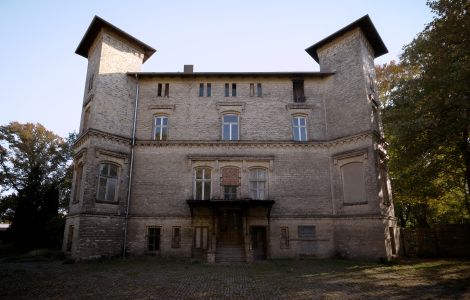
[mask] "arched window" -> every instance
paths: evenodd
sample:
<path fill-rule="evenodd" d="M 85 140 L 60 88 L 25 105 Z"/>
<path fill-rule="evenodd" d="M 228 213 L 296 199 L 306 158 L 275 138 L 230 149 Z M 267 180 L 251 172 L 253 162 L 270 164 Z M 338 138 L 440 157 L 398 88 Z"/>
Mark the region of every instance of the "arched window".
<path fill-rule="evenodd" d="M 197 168 L 196 170 L 195 168 L 194 183 L 194 200 L 209 200 L 211 197 L 211 169 L 209 168 Z"/>
<path fill-rule="evenodd" d="M 100 163 L 99 176 L 98 189 L 97 198 L 99 201 L 112 202 L 116 202 L 116 194 L 118 179 L 118 166 L 108 163 Z"/>
<path fill-rule="evenodd" d="M 239 116 L 235 114 L 224 114 L 222 118 L 222 139 L 225 140 L 239 140 Z"/>
<path fill-rule="evenodd" d="M 250 191 L 250 198 L 258 200 L 262 200 L 266 199 L 266 170 L 261 168 L 250 169 L 249 181 L 250 187 L 249 185 Z"/>
<path fill-rule="evenodd" d="M 157 140 L 167 140 L 168 138 L 168 117 L 166 116 L 156 116 L 154 120 L 154 139 Z"/>
<path fill-rule="evenodd" d="M 294 141 L 307 141 L 307 134 L 306 117 L 302 116 L 294 116 L 292 123 L 293 129 L 293 135 Z"/>

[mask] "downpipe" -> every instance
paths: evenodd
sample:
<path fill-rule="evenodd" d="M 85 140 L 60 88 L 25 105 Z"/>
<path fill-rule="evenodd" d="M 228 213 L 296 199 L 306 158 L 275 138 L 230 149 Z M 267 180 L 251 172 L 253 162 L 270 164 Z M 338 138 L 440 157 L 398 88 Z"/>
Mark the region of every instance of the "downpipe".
<path fill-rule="evenodd" d="M 125 213 L 124 237 L 123 241 L 122 258 L 126 257 L 127 248 L 128 222 L 129 216 L 130 200 L 131 196 L 132 178 L 133 171 L 134 153 L 135 142 L 136 126 L 137 111 L 138 107 L 139 93 L 139 83 L 138 76 L 139 75 L 135 74 L 136 84 L 136 90 L 134 110 L 133 126 L 132 133 L 131 149 L 130 158 L 130 164 L 129 169 L 127 199 L 127 203 Z"/>

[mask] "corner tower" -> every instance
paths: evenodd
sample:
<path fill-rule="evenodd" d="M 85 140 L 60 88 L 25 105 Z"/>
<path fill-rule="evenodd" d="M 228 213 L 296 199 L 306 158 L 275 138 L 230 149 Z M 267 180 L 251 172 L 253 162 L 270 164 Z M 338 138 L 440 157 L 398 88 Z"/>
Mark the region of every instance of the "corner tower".
<path fill-rule="evenodd" d="M 69 210 L 65 227 L 63 250 L 76 259 L 85 259 L 94 257 L 119 255 L 122 249 L 129 179 L 131 143 L 136 92 L 134 79 L 125 73 L 130 72 L 139 72 L 141 66 L 155 51 L 154 49 L 95 15 L 75 53 L 88 59 L 88 63 L 80 126 L 80 133 L 75 145 L 74 166 L 75 166 Z"/>

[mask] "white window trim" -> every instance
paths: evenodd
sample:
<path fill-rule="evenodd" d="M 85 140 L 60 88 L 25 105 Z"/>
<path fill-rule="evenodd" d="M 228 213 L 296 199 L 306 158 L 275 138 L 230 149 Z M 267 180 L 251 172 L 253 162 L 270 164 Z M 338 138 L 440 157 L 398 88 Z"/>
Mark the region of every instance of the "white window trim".
<path fill-rule="evenodd" d="M 236 141 L 240 140 L 240 117 L 238 114 L 232 113 L 227 113 L 222 115 L 222 129 L 221 127 L 222 133 L 222 140 L 224 140 L 224 125 L 229 125 L 229 137 L 228 141 Z M 232 128 L 235 123 L 233 122 L 225 122 L 224 120 L 225 116 L 236 116 L 237 118 L 237 123 L 236 121 L 237 129 L 237 133 L 238 139 L 233 139 L 232 132 Z"/>
<path fill-rule="evenodd" d="M 248 178 L 249 186 L 248 186 L 250 198 L 252 195 L 252 191 L 256 191 L 256 197 L 252 199 L 256 200 L 266 200 L 267 198 L 267 184 L 268 180 L 267 175 L 268 177 L 268 172 L 266 168 L 257 167 L 249 169 Z M 261 182 L 264 183 L 264 188 L 263 195 L 262 199 L 259 198 L 259 185 Z M 261 170 L 265 172 L 264 180 L 260 180 L 258 174 L 258 173 Z M 256 180 L 252 180 L 251 174 L 255 171 L 257 171 Z M 256 182 L 256 190 L 254 190 L 250 187 L 252 182 Z"/>
<path fill-rule="evenodd" d="M 158 139 L 156 138 L 157 132 L 157 128 L 161 128 L 159 135 L 159 139 L 161 142 L 163 135 L 163 129 L 166 128 L 167 132 L 167 140 L 168 138 L 169 132 L 168 128 L 169 123 L 169 119 L 168 116 L 164 115 L 155 115 L 154 118 L 154 124 L 153 139 L 156 140 Z M 163 119 L 166 118 L 167 120 L 167 125 L 163 125 Z M 159 118 L 161 118 L 161 124 L 157 124 L 158 117 Z"/>
<path fill-rule="evenodd" d="M 96 197 L 97 201 L 107 203 L 116 203 L 118 198 L 119 186 L 119 180 L 120 166 L 114 163 L 105 161 L 106 162 L 101 162 L 98 167 L 98 184 L 96 193 Z M 115 178 L 116 182 L 114 194 L 114 199 L 110 200 L 107 200 L 108 190 L 108 182 L 109 178 L 113 178 L 113 177 L 101 175 L 101 165 L 104 165 L 102 164 L 107 164 L 111 166 L 115 166 L 117 168 L 116 172 L 116 176 Z M 100 183 L 102 176 L 107 179 L 106 184 L 104 199 L 100 199 L 99 196 L 100 187 Z"/>
<path fill-rule="evenodd" d="M 204 201 L 205 197 L 204 198 L 205 194 L 204 195 L 205 190 L 204 188 L 206 183 L 210 183 L 210 192 L 209 196 L 207 200 L 210 200 L 212 196 L 212 169 L 207 167 L 199 167 L 194 169 L 193 174 L 194 177 L 193 182 L 193 200 L 199 200 Z M 202 182 L 201 193 L 201 199 L 198 199 L 196 193 L 196 186 L 198 182 Z M 198 170 L 201 169 L 203 173 L 202 175 L 202 179 L 197 179 L 196 174 L 197 170 Z M 211 175 L 208 180 L 205 177 L 205 172 L 207 169 L 211 170 Z"/>
<path fill-rule="evenodd" d="M 297 116 L 293 116 L 292 123 L 292 133 L 294 141 L 297 141 L 304 142 L 308 141 L 308 134 L 307 117 L 305 116 L 299 115 L 295 115 Z M 296 122 L 299 124 L 297 125 L 293 122 L 297 119 L 299 119 L 302 118 L 305 120 L 305 125 L 300 125 L 300 122 Z M 305 128 L 305 140 L 302 140 L 301 129 L 304 128 Z M 296 129 L 298 132 L 299 140 L 296 140 L 295 137 L 295 133 Z"/>

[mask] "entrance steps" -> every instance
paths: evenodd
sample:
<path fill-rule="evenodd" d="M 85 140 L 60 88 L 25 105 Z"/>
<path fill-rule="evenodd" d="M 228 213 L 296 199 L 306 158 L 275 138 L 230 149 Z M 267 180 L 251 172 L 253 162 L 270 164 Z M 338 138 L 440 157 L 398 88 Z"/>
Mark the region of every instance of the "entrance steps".
<path fill-rule="evenodd" d="M 219 244 L 218 243 L 216 252 L 215 261 L 218 263 L 237 263 L 246 262 L 245 254 L 245 250 L 243 245 L 235 245 Z"/>

